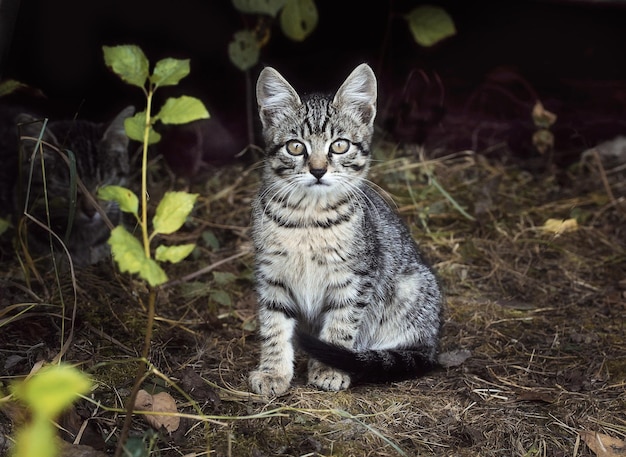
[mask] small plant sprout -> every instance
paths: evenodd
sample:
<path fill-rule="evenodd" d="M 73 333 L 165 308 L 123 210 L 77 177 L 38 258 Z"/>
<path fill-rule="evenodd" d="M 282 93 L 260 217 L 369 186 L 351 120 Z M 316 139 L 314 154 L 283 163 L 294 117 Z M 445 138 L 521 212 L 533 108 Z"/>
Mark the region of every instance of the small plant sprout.
<path fill-rule="evenodd" d="M 99 190 L 98 197 L 104 200 L 111 200 L 118 203 L 121 210 L 134 215 L 141 229 L 141 242 L 122 226 L 113 229 L 109 241 L 114 259 L 122 272 L 137 274 L 152 287 L 165 283 L 167 279 L 166 273 L 157 262 L 179 263 L 194 250 L 195 244 L 172 246 L 161 245 L 156 248 L 154 260 L 149 245 L 156 235 L 173 233 L 181 228 L 194 206 L 197 195 L 184 192 L 167 192 L 157 207 L 152 223 L 152 233 L 148 224 L 147 211 L 147 154 L 148 146 L 160 141 L 160 135 L 154 128 L 154 124 L 158 121 L 164 124 L 185 124 L 196 120 L 209 118 L 209 114 L 203 103 L 194 97 L 184 96 L 167 99 L 157 114 L 152 116 L 152 100 L 157 88 L 175 85 L 190 72 L 189 60 L 166 58 L 157 62 L 151 75 L 149 62 L 141 49 L 134 45 L 121 45 L 112 47 L 103 46 L 105 64 L 124 81 L 141 89 L 146 97 L 146 109 L 125 120 L 125 129 L 129 138 L 143 143 L 142 166 L 141 200 L 131 190 L 118 186 L 105 186 Z"/>
<path fill-rule="evenodd" d="M 13 386 L 13 396 L 26 404 L 31 415 L 31 421 L 17 432 L 15 447 L 12 454 L 15 457 L 55 457 L 58 453 L 55 444 L 57 430 L 53 422 L 61 412 L 67 408 L 81 395 L 89 392 L 92 384 L 88 376 L 75 368 L 68 365 L 51 365 L 43 368 L 31 377 Z"/>
<path fill-rule="evenodd" d="M 105 64 L 124 81 L 141 89 L 146 97 L 146 109 L 125 120 L 125 130 L 130 139 L 142 142 L 141 199 L 130 190 L 119 186 L 105 186 L 98 191 L 98 198 L 117 202 L 121 210 L 134 215 L 141 230 L 141 242 L 121 225 L 112 230 L 108 243 L 120 271 L 138 275 L 149 284 L 148 312 L 142 357 L 131 393 L 126 405 L 127 411 L 115 453 L 116 457 L 130 453 L 126 446 L 132 418 L 133 406 L 146 371 L 155 314 L 157 287 L 167 281 L 167 275 L 158 262 L 180 262 L 192 252 L 196 244 L 172 246 L 158 245 L 153 259 L 150 244 L 157 235 L 174 233 L 180 229 L 191 212 L 199 195 L 182 192 L 166 192 L 157 206 L 150 228 L 147 215 L 147 181 L 148 147 L 161 139 L 154 126 L 158 121 L 164 124 L 183 124 L 201 119 L 209 119 L 209 114 L 202 102 L 196 98 L 185 96 L 167 99 L 157 114 L 152 116 L 152 102 L 155 91 L 161 87 L 175 85 L 190 72 L 189 60 L 166 58 L 157 62 L 151 75 L 149 62 L 141 49 L 134 45 L 122 45 L 113 47 L 103 46 Z"/>

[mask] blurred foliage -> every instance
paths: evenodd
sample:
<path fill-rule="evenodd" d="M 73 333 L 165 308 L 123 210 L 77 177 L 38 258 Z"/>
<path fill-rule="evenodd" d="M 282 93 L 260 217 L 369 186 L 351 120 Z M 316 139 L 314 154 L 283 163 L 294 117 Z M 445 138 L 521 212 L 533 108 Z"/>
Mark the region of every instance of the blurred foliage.
<path fill-rule="evenodd" d="M 316 29 L 319 18 L 318 11 L 314 0 L 232 0 L 233 6 L 242 13 L 248 15 L 256 15 L 257 20 L 254 28 L 239 30 L 234 33 L 232 41 L 228 44 L 228 54 L 231 61 L 236 67 L 243 71 L 249 70 L 258 63 L 261 49 L 270 42 L 273 24 L 277 21 L 283 34 L 293 41 L 300 42 L 304 40 Z M 420 5 L 411 10 L 405 17 L 414 39 L 420 46 L 429 47 L 434 45 L 447 38 L 456 34 L 456 30 L 453 20 L 443 8 L 430 5 Z M 385 25 L 382 21 L 381 27 Z"/>

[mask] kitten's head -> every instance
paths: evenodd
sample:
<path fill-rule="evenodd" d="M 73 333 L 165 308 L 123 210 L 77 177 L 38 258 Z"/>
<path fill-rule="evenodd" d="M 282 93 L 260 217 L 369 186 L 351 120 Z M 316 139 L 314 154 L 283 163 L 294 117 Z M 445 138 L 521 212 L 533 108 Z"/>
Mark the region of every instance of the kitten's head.
<path fill-rule="evenodd" d="M 360 64 L 348 77 L 333 97 L 314 95 L 301 98 L 291 85 L 273 68 L 265 68 L 259 76 L 256 91 L 266 148 L 266 178 L 274 182 L 286 180 L 294 186 L 311 192 L 328 193 L 347 188 L 343 183 L 365 178 L 370 164 L 370 146 L 376 109 L 377 88 L 375 75 L 367 64 Z"/>
<path fill-rule="evenodd" d="M 125 185 L 129 171 L 128 140 L 124 128 L 124 120 L 133 114 L 134 108 L 128 107 L 122 111 L 109 123 L 103 124 L 80 120 L 50 122 L 41 134 L 42 124 L 27 114 L 20 114 L 17 119 L 20 125 L 23 153 L 21 191 L 22 195 L 29 191 L 29 212 L 45 223 L 46 219 L 45 206 L 47 201 L 53 230 L 62 238 L 66 230 L 70 208 L 74 207 L 75 211 L 69 242 L 70 251 L 76 251 L 106 241 L 109 232 L 104 221 L 89 197 L 78 186 L 75 204 L 71 202 L 71 175 L 70 166 L 64 155 L 70 150 L 75 158 L 76 173 L 91 196 L 95 195 L 99 187 L 112 184 Z M 120 216 L 118 207 L 110 202 L 98 202 L 114 225 L 118 223 Z M 42 148 L 45 167 L 42 171 L 40 153 L 32 155 L 35 141 L 24 137 L 37 138 L 42 135 Z M 31 166 L 33 171 L 29 188 L 28 182 Z M 44 174 L 46 186 L 46 196 L 44 196 Z"/>

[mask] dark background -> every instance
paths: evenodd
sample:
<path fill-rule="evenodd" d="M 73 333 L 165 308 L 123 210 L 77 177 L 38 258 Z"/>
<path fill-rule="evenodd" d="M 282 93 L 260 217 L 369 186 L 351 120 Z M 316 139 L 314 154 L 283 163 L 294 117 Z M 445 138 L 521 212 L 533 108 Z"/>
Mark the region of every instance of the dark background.
<path fill-rule="evenodd" d="M 191 75 L 182 81 L 179 87 L 162 89 L 162 97 L 186 93 L 204 100 L 218 129 L 211 137 L 223 136 L 229 139 L 213 149 L 205 147 L 204 159 L 230 158 L 249 142 L 246 120 L 246 94 L 263 64 L 277 67 L 298 90 L 334 90 L 356 64 L 365 61 L 373 66 L 380 81 L 380 106 L 392 107 L 379 113 L 379 122 L 394 129 L 394 106 L 418 104 L 418 121 L 440 122 L 440 116 L 430 108 L 442 98 L 441 87 L 432 85 L 433 74 L 440 78 L 445 92 L 445 113 L 458 112 L 479 88 L 495 80 L 514 93 L 521 80 L 531 92 L 564 111 L 592 112 L 602 116 L 618 116 L 626 111 L 626 3 L 619 1 L 512 1 L 498 2 L 472 1 L 428 2 L 445 7 L 456 23 L 457 35 L 429 49 L 420 48 L 413 40 L 403 16 L 420 2 L 412 1 L 339 1 L 317 0 L 319 22 L 316 30 L 301 44 L 288 40 L 274 23 L 269 44 L 261 52 L 261 62 L 247 76 L 230 63 L 226 49 L 235 31 L 256 25 L 256 17 L 239 14 L 228 0 L 117 0 L 101 1 L 69 0 L 21 0 L 11 44 L 2 65 L 2 78 L 14 78 L 41 90 L 47 97 L 41 103 L 50 115 L 105 119 L 128 104 L 143 105 L 141 92 L 124 84 L 104 67 L 101 46 L 128 43 L 140 45 L 152 62 L 164 57 L 191 58 Z M 502 117 L 520 115 L 513 110 L 486 108 L 489 104 L 504 106 L 503 99 L 484 99 L 472 108 Z M 405 83 L 412 70 L 421 70 L 432 78 L 421 87 L 407 93 Z M 424 141 L 424 132 L 403 134 L 399 128 L 398 140 Z M 590 134 L 589 143 L 624 127 L 621 123 L 600 134 Z M 528 93 L 511 97 L 530 102 Z M 0 0 L 4 8 L 11 0 Z"/>

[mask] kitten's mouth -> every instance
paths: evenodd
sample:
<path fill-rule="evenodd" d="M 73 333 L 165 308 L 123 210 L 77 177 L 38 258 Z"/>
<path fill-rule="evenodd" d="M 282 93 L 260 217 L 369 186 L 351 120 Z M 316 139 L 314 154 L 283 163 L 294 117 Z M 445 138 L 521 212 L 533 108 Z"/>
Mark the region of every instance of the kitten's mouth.
<path fill-rule="evenodd" d="M 320 181 L 316 181 L 309 184 L 308 187 L 326 187 L 330 185 L 329 183 Z"/>

